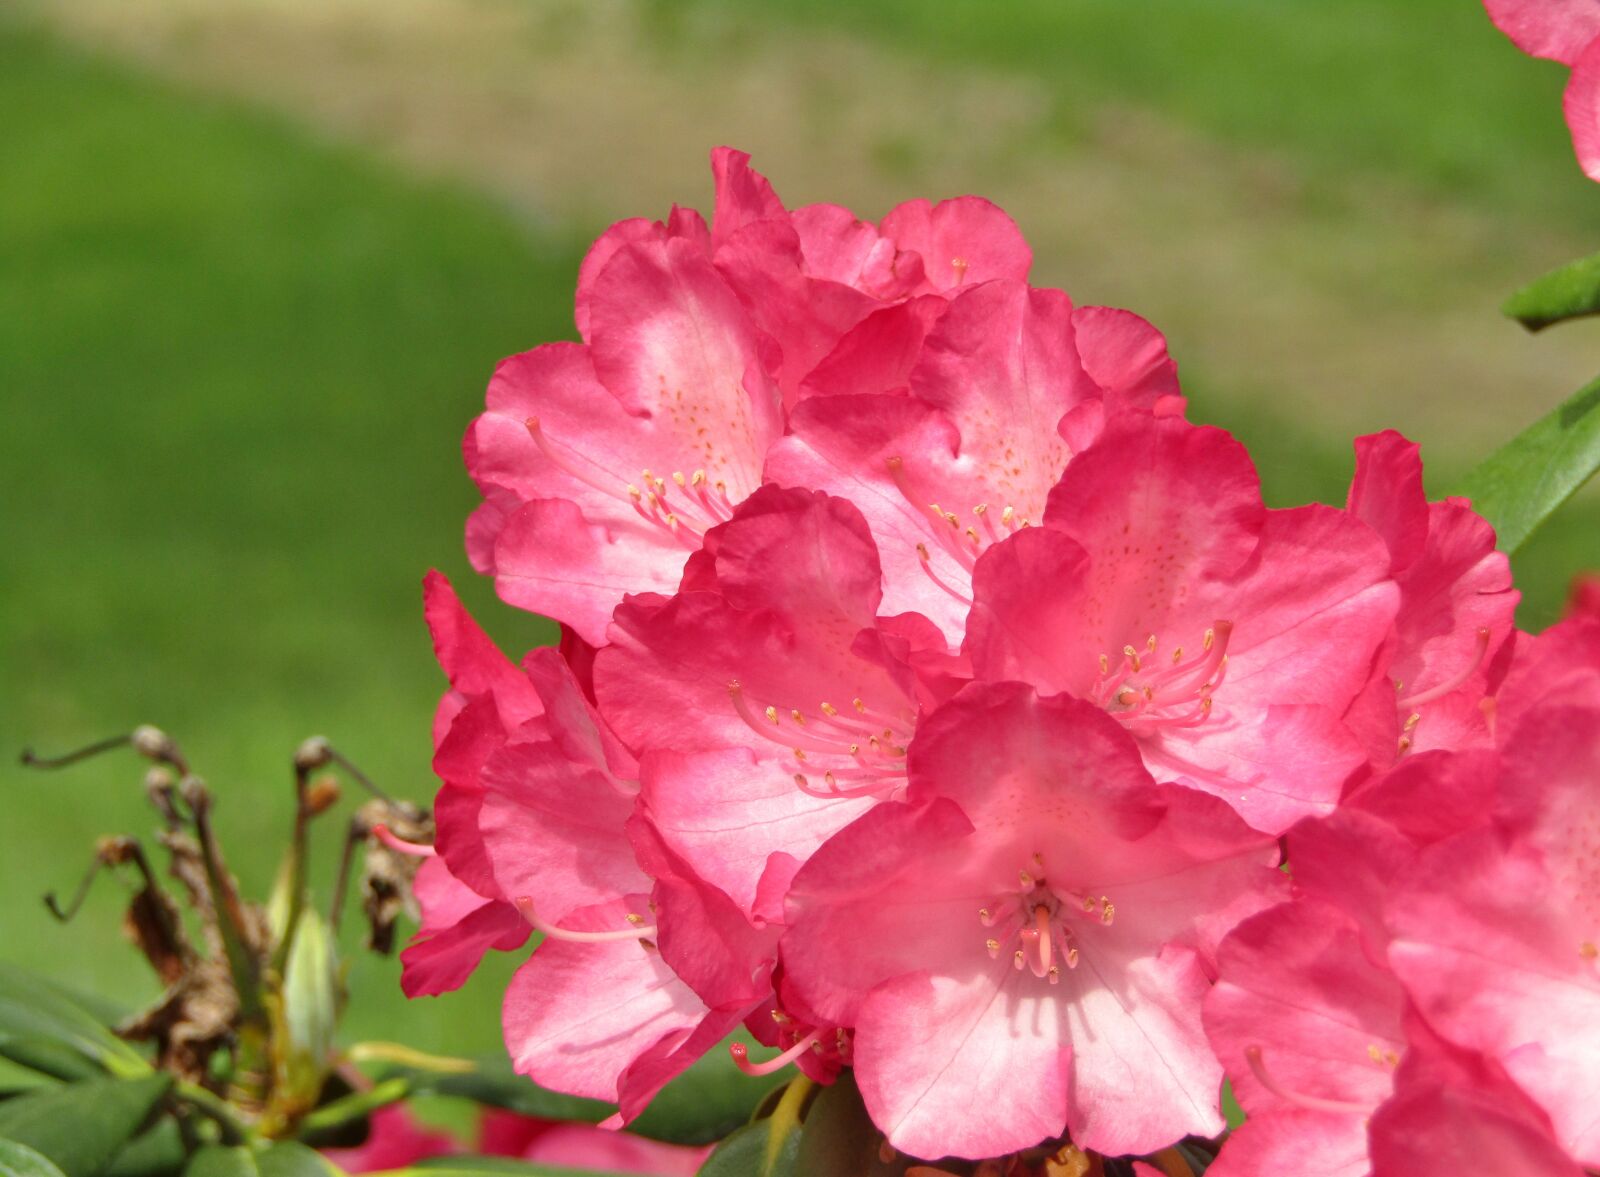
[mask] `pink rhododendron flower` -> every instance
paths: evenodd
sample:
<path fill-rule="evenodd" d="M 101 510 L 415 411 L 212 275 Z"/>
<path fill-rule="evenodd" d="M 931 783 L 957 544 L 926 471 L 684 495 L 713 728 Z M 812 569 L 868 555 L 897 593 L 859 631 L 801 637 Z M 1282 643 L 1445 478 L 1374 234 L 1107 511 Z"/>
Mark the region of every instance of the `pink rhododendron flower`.
<path fill-rule="evenodd" d="M 1459 497 L 1428 504 L 1423 488 L 1419 448 L 1392 431 L 1356 439 L 1356 468 L 1346 508 L 1372 526 L 1388 545 L 1392 575 L 1400 590 L 1400 605 L 1388 647 L 1386 673 L 1372 683 L 1371 698 L 1358 707 L 1357 718 L 1380 765 L 1391 763 L 1395 755 L 1432 748 L 1458 748 L 1490 742 L 1482 701 L 1498 684 L 1520 594 L 1512 588 L 1509 559 L 1497 550 L 1494 529 Z"/>
<path fill-rule="evenodd" d="M 819 488 L 849 498 L 866 516 L 885 566 L 885 612 L 917 612 L 935 622 L 953 647 L 959 645 L 971 599 L 971 574 L 977 558 L 994 543 L 1044 517 L 1046 498 L 1066 467 L 1074 448 L 1059 427 L 1073 409 L 1100 402 L 1106 393 L 1089 373 L 1075 338 L 1079 325 L 1099 345 L 1093 358 L 1101 379 L 1117 388 L 1117 403 L 1153 404 L 1171 392 L 1164 343 L 1142 320 L 1109 312 L 1085 320 L 1060 291 L 1034 289 L 1016 281 L 995 281 L 966 290 L 947 304 L 911 303 L 868 320 L 840 345 L 849 358 L 850 393 L 815 397 L 794 411 L 791 436 L 773 447 L 766 475 L 781 484 Z M 904 373 L 870 368 L 870 383 L 861 381 L 862 352 L 891 357 Z"/>
<path fill-rule="evenodd" d="M 488 388 L 487 410 L 472 426 L 465 443 L 467 464 L 486 499 L 467 528 L 474 566 L 494 576 L 504 599 L 570 624 L 590 643 L 601 644 L 612 608 L 629 592 L 671 591 L 689 551 L 761 482 L 764 454 L 785 429 L 785 408 L 800 401 L 804 379 L 865 317 L 914 297 L 936 305 L 965 285 L 1025 278 L 1031 257 L 1015 226 L 999 209 L 977 198 L 903 204 L 875 227 L 834 206 L 812 206 L 790 213 L 742 153 L 719 148 L 712 159 L 717 185 L 716 215 L 709 230 L 695 212 L 675 208 L 666 222 L 621 221 L 597 241 L 580 269 L 575 313 L 582 343 L 551 343 L 504 361 Z"/>
<path fill-rule="evenodd" d="M 1600 1162 L 1600 948 L 1600 735 L 1600 662 L 1587 674 L 1525 713 L 1505 741 L 1496 824 L 1456 836 L 1428 849 L 1400 883 L 1388 913 L 1395 938 L 1389 959 L 1425 1017 L 1447 1040 L 1493 1059 L 1550 1118 L 1558 1142 L 1587 1167 Z"/>
<path fill-rule="evenodd" d="M 1344 512 L 1321 506 L 1267 511 L 1254 469 L 1242 446 L 1220 430 L 1129 412 L 1107 423 L 1101 436 L 1073 460 L 1050 494 L 1042 523 L 986 550 L 973 572 L 975 601 L 965 643 L 979 677 L 1029 681 L 1044 690 L 1064 690 L 1097 703 L 1129 731 L 1157 779 L 1184 781 L 1224 798 L 1258 829 L 1277 835 L 1303 815 L 1329 812 L 1365 756 L 1342 715 L 1369 680 L 1373 659 L 1391 630 L 1398 599 L 1384 545 L 1371 528 Z"/>
<path fill-rule="evenodd" d="M 878 801 L 905 789 L 905 754 L 921 707 L 935 697 L 913 669 L 917 650 L 944 649 L 943 639 L 920 617 L 879 620 L 883 576 L 868 526 L 850 502 L 815 492 L 767 487 L 738 509 L 733 520 L 707 534 L 705 550 L 690 561 L 680 594 L 631 600 L 618 609 L 608 645 L 597 653 L 594 679 L 601 711 L 640 757 L 645 813 L 662 838 L 709 883 L 725 891 L 750 915 L 777 922 L 788 877 L 825 839 Z"/>
<path fill-rule="evenodd" d="M 1215 942 L 1228 927 L 1282 892 L 1274 844 L 1247 829 L 1225 805 L 1203 792 L 1152 782 L 1125 730 L 1090 703 L 1065 696 L 1042 700 L 1021 683 L 971 686 L 928 719 L 912 747 L 910 801 L 881 804 L 833 838 L 800 869 L 789 894 L 790 926 L 781 945 L 790 983 L 821 1016 L 855 1029 L 855 1071 L 870 1113 L 893 1145 L 917 1155 L 994 1156 L 1069 1131 L 1079 1146 L 1113 1154 L 1158 1149 L 1189 1132 L 1212 1133 L 1221 1127 L 1216 1095 L 1221 1073 L 1199 1027 L 1199 1007 Z"/>
<path fill-rule="evenodd" d="M 1594 0 L 1484 0 L 1493 22 L 1520 48 L 1531 55 L 1556 60 L 1573 68 L 1562 104 L 1581 166 L 1591 179 L 1600 179 L 1600 4 Z"/>

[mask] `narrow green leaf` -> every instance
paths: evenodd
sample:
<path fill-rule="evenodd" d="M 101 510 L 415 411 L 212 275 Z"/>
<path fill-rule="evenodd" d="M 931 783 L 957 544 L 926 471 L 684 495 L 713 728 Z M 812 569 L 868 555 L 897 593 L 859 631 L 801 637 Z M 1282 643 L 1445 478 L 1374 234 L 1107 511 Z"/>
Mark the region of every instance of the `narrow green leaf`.
<path fill-rule="evenodd" d="M 602 1102 L 555 1093 L 540 1087 L 524 1076 L 516 1074 L 505 1054 L 476 1058 L 474 1070 L 466 1073 L 448 1073 L 407 1066 L 385 1067 L 381 1073 L 384 1078 L 403 1077 L 410 1081 L 414 1093 L 449 1096 L 545 1119 L 597 1123 L 613 1113 L 614 1107 Z"/>
<path fill-rule="evenodd" d="M 64 1177 L 60 1169 L 47 1158 L 28 1146 L 15 1141 L 0 1139 L 0 1177 Z"/>
<path fill-rule="evenodd" d="M 52 1076 L 35 1069 L 10 1060 L 0 1051 L 0 1100 L 24 1092 L 55 1085 L 60 1081 Z"/>
<path fill-rule="evenodd" d="M 94 1060 L 58 1038 L 13 1036 L 0 1042 L 0 1055 L 9 1063 L 23 1067 L 53 1079 L 71 1082 L 101 1077 L 106 1073 Z"/>
<path fill-rule="evenodd" d="M 725 1046 L 716 1047 L 663 1089 L 629 1130 L 664 1142 L 694 1145 L 714 1143 L 749 1121 L 760 1102 L 783 1083 L 784 1075 L 758 1080 L 738 1070 Z M 504 1054 L 474 1059 L 475 1069 L 467 1073 L 446 1073 L 409 1066 L 387 1066 L 379 1073 L 385 1077 L 403 1076 L 411 1081 L 414 1093 L 452 1096 L 541 1118 L 597 1123 L 615 1112 L 615 1105 L 550 1092 L 515 1072 Z"/>
<path fill-rule="evenodd" d="M 255 1150 L 245 1146 L 231 1147 L 210 1144 L 195 1151 L 183 1169 L 182 1177 L 260 1177 Z"/>
<path fill-rule="evenodd" d="M 54 1162 L 67 1177 L 97 1177 L 138 1131 L 172 1084 L 169 1075 L 151 1075 L 129 1080 L 102 1079 L 44 1089 L 16 1097 L 0 1105 L 0 1137 L 28 1145 Z"/>
<path fill-rule="evenodd" d="M 187 1150 L 176 1121 L 170 1117 L 163 1117 L 151 1128 L 135 1138 L 120 1152 L 103 1173 L 101 1177 L 168 1177 L 181 1171 L 186 1161 Z"/>
<path fill-rule="evenodd" d="M 801 1145 L 801 1125 L 804 1112 L 816 1086 L 808 1077 L 801 1075 L 791 1081 L 769 1116 L 749 1124 L 724 1140 L 698 1172 L 704 1177 L 795 1177 L 797 1156 Z"/>
<path fill-rule="evenodd" d="M 50 982 L 11 965 L 0 962 L 0 1054 L 26 1065 L 33 1065 L 16 1054 L 31 1051 L 38 1053 L 39 1048 L 26 1045 L 41 1040 L 54 1041 L 97 1063 L 102 1069 L 123 1077 L 150 1074 L 149 1064 L 130 1046 L 115 1037 L 99 1019 Z"/>
<path fill-rule="evenodd" d="M 1517 550 L 1552 513 L 1572 496 L 1600 467 L 1600 380 L 1595 380 L 1487 458 L 1469 473 L 1457 492 L 1471 499 L 1474 508 L 1496 528 L 1500 549 L 1508 554 Z"/>
<path fill-rule="evenodd" d="M 795 1177 L 795 1163 L 800 1144 L 799 1134 L 791 1133 L 782 1139 L 770 1166 L 768 1162 L 769 1143 L 772 1139 L 768 1120 L 762 1120 L 738 1130 L 721 1143 L 698 1171 L 699 1177 Z"/>
<path fill-rule="evenodd" d="M 850 1174 L 854 1177 L 888 1177 L 902 1173 L 907 1166 L 918 1162 L 898 1156 L 886 1163 L 878 1155 L 883 1135 L 870 1120 L 851 1072 L 846 1070 L 818 1095 L 806 1117 L 797 1152 L 794 1177 L 832 1177 L 837 1174 Z"/>
<path fill-rule="evenodd" d="M 1600 253 L 1563 265 L 1539 277 L 1512 295 L 1502 306 L 1502 312 L 1533 332 L 1567 319 L 1600 313 Z"/>
<path fill-rule="evenodd" d="M 414 1177 L 513 1177 L 615 1177 L 624 1177 L 624 1175 L 587 1169 L 577 1170 L 517 1160 L 513 1158 L 457 1155 L 427 1159 L 419 1162 L 410 1169 L 396 1171 L 386 1177 L 399 1177 L 402 1173 Z"/>
<path fill-rule="evenodd" d="M 280 1141 L 257 1153 L 256 1162 L 260 1177 L 339 1177 L 341 1171 L 318 1152 L 301 1143 L 290 1141 Z"/>
<path fill-rule="evenodd" d="M 714 1143 L 748 1122 L 763 1100 L 796 1073 L 791 1070 L 763 1078 L 751 1077 L 738 1069 L 725 1043 L 715 1047 L 662 1090 L 629 1129 L 641 1135 L 672 1143 L 696 1145 Z"/>

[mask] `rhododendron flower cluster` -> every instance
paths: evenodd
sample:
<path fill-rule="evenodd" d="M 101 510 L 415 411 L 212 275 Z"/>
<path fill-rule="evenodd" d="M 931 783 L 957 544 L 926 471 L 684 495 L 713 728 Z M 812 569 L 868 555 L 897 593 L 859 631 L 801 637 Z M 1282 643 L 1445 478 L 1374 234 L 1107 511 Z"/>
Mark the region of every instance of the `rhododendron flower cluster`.
<path fill-rule="evenodd" d="M 788 209 L 740 152 L 715 152 L 716 211 L 614 225 L 592 248 L 577 278 L 578 343 L 550 343 L 501 364 L 465 450 L 484 501 L 466 528 L 470 556 L 508 602 L 558 620 L 563 641 L 514 663 L 488 640 L 437 573 L 426 582 L 426 615 L 450 686 L 435 721 L 438 832 L 416 882 L 424 924 L 404 958 L 407 992 L 433 994 L 461 985 L 483 954 L 539 941 L 504 994 L 505 1042 L 518 1070 L 558 1091 L 612 1101 L 626 1124 L 666 1082 L 741 1027 L 775 1054 L 735 1057 L 756 1074 L 792 1063 L 821 1083 L 849 1067 L 888 1146 L 916 1157 L 994 1158 L 1062 1138 L 1093 1154 L 1142 1156 L 1224 1128 L 1218 1097 L 1226 1076 L 1250 1117 L 1219 1158 L 1215 1173 L 1461 1173 L 1465 1153 L 1496 1158 L 1494 1172 L 1572 1172 L 1600 1165 L 1600 624 L 1579 618 L 1536 640 L 1513 629 L 1517 596 L 1491 527 L 1463 500 L 1426 501 L 1417 448 L 1393 433 L 1359 439 L 1347 504 L 1268 509 L 1248 453 L 1224 431 L 1191 422 L 1162 336 L 1141 318 L 1029 285 L 1029 249 L 1003 212 L 978 198 L 900 205 L 875 225 L 833 205 Z"/>

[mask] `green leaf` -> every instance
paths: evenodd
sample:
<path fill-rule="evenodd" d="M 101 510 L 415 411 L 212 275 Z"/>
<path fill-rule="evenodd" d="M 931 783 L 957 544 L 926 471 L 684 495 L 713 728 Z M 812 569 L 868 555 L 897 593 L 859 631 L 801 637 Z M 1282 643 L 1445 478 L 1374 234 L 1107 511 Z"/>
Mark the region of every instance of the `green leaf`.
<path fill-rule="evenodd" d="M 725 1046 L 716 1047 L 663 1089 L 629 1130 L 650 1138 L 672 1143 L 697 1145 L 715 1142 L 749 1121 L 761 1101 L 784 1081 L 781 1074 L 768 1079 L 755 1079 L 738 1070 Z M 614 1105 L 552 1092 L 515 1073 L 509 1060 L 502 1054 L 476 1059 L 474 1070 L 468 1073 L 443 1073 L 410 1066 L 387 1066 L 379 1073 L 385 1077 L 403 1076 L 411 1081 L 414 1093 L 458 1097 L 540 1118 L 597 1123 L 615 1112 Z"/>
<path fill-rule="evenodd" d="M 802 1075 L 791 1080 L 770 1116 L 756 1121 L 739 1130 L 722 1142 L 699 1170 L 700 1177 L 796 1177 L 796 1164 L 801 1142 L 801 1120 L 809 1098 L 817 1090 L 813 1081 Z"/>
<path fill-rule="evenodd" d="M 1521 546 L 1539 526 L 1600 468 L 1600 380 L 1593 381 L 1471 470 L 1457 492 L 1470 498 L 1474 508 L 1496 528 L 1500 549 L 1509 554 Z"/>
<path fill-rule="evenodd" d="M 149 1064 L 130 1046 L 115 1037 L 99 1019 L 51 983 L 8 964 L 0 963 L 0 1054 L 31 1067 L 50 1052 L 38 1042 L 55 1042 L 92 1061 L 115 1076 L 130 1077 L 150 1074 Z M 59 1064 L 60 1051 L 52 1052 Z"/>
<path fill-rule="evenodd" d="M 504 1054 L 475 1059 L 475 1070 L 465 1073 L 447 1073 L 406 1066 L 389 1066 L 380 1071 L 383 1078 L 403 1077 L 411 1081 L 413 1093 L 450 1096 L 545 1119 L 597 1123 L 613 1113 L 614 1107 L 602 1102 L 550 1092 L 515 1072 Z"/>
<path fill-rule="evenodd" d="M 264 1147 L 212 1145 L 196 1150 L 183 1171 L 183 1177 L 339 1177 L 340 1171 L 318 1152 L 298 1142 L 282 1141 Z"/>
<path fill-rule="evenodd" d="M 168 1177 L 179 1172 L 184 1166 L 188 1152 L 176 1121 L 170 1117 L 163 1117 L 150 1129 L 137 1137 L 122 1150 L 105 1170 L 101 1177 Z"/>
<path fill-rule="evenodd" d="M 653 1100 L 642 1115 L 628 1129 L 641 1135 L 672 1143 L 700 1145 L 722 1140 L 731 1132 L 748 1123 L 764 1099 L 796 1073 L 791 1070 L 765 1078 L 751 1077 L 738 1069 L 725 1044 L 719 1044 L 669 1084 Z"/>
<path fill-rule="evenodd" d="M 623 1177 L 623 1175 L 586 1169 L 578 1170 L 533 1163 L 504 1157 L 470 1156 L 458 1155 L 425 1159 L 407 1170 L 397 1170 L 390 1177 L 408 1173 L 417 1177 L 518 1177 Z"/>
<path fill-rule="evenodd" d="M 60 1081 L 36 1069 L 11 1061 L 0 1051 L 0 1100 L 24 1092 L 55 1085 Z"/>
<path fill-rule="evenodd" d="M 170 1089 L 172 1079 L 165 1075 L 151 1075 L 133 1080 L 100 1079 L 29 1092 L 0 1105 L 0 1137 L 24 1143 L 52 1160 L 67 1177 L 98 1177 L 143 1125 L 156 1105 Z"/>
<path fill-rule="evenodd" d="M 918 1162 L 897 1155 L 887 1163 L 879 1157 L 879 1146 L 884 1134 L 870 1121 L 851 1071 L 844 1070 L 832 1085 L 822 1090 L 813 1103 L 804 1121 L 804 1129 L 799 1138 L 794 1177 L 832 1177 L 837 1174 L 849 1174 L 853 1177 L 885 1177 L 902 1174 L 907 1167 Z"/>
<path fill-rule="evenodd" d="M 721 1143 L 698 1171 L 699 1177 L 795 1177 L 795 1164 L 800 1144 L 799 1135 L 791 1134 L 780 1140 L 772 1161 L 768 1163 L 769 1142 L 773 1139 L 767 1121 L 763 1120 L 740 1129 Z"/>
<path fill-rule="evenodd" d="M 1543 275 L 1516 292 L 1503 305 L 1501 311 L 1533 332 L 1567 319 L 1600 313 L 1600 253 L 1563 265 Z"/>
<path fill-rule="evenodd" d="M 31 1148 L 15 1141 L 0 1139 L 0 1177 L 64 1177 L 60 1169 L 47 1158 Z"/>

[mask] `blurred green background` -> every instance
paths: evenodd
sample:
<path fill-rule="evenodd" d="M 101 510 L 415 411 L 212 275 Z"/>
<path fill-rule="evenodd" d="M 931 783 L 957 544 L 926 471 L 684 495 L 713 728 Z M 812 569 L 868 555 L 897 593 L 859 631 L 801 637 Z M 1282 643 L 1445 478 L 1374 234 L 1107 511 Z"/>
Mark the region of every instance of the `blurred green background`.
<path fill-rule="evenodd" d="M 1231 427 L 1253 447 L 1275 503 L 1342 498 L 1351 434 L 1396 425 L 1424 443 L 1433 490 L 1600 370 L 1600 327 L 1580 323 L 1535 340 L 1496 316 L 1497 302 L 1522 280 L 1600 243 L 1600 191 L 1578 174 L 1559 114 L 1560 69 L 1524 58 L 1492 29 L 1475 0 L 1014 0 L 789 0 L 782 4 L 597 0 L 20 0 L 0 10 L 0 664 L 0 794 L 8 835 L 0 855 L 0 954 L 128 1003 L 153 996 L 154 983 L 117 939 L 119 886 L 104 880 L 73 927 L 54 926 L 37 897 L 76 884 L 98 834 L 151 828 L 131 754 L 55 774 L 24 773 L 13 754 L 27 744 L 48 752 L 150 721 L 174 734 L 219 795 L 218 823 L 247 886 L 264 893 L 288 825 L 292 748 L 320 731 L 395 794 L 430 796 L 428 720 L 441 685 L 419 615 L 420 576 L 438 566 L 513 653 L 550 636 L 543 622 L 498 605 L 465 566 L 459 530 L 475 499 L 456 444 L 498 357 L 571 332 L 570 293 L 583 245 L 612 218 L 709 203 L 706 151 L 721 141 L 750 149 L 791 204 L 833 198 L 876 216 L 902 198 L 981 192 L 1008 207 L 1035 245 L 1037 280 L 1144 313 L 1167 331 L 1198 417 Z M 463 993 L 402 1009 L 395 963 L 353 954 L 354 1034 L 403 1038 L 425 1048 L 476 1052 L 498 1042 L 497 966 Z M 1570 572 L 1600 562 L 1600 501 L 1582 496 L 1518 558 L 1528 627 L 1554 619 Z M 320 829 L 324 877 L 336 851 L 333 822 Z"/>

